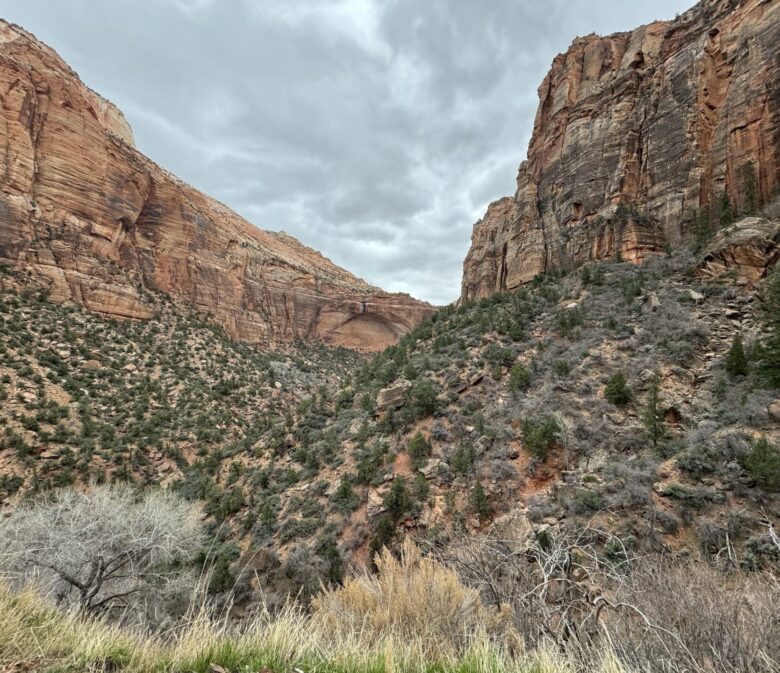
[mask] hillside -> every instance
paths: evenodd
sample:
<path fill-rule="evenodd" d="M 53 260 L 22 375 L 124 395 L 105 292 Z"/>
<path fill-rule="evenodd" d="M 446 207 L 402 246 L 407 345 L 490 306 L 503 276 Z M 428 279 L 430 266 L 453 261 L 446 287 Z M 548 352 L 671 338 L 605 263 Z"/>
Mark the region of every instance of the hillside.
<path fill-rule="evenodd" d="M 759 521 L 778 514 L 774 482 L 760 483 L 744 461 L 764 438 L 774 452 L 780 441 L 777 393 L 762 386 L 753 364 L 746 375 L 729 375 L 725 361 L 736 337 L 742 338 L 748 357 L 762 337 L 756 288 L 727 275 L 716 281 L 697 280 L 691 255 L 685 248 L 640 266 L 616 261 L 597 263 L 563 276 L 541 276 L 525 289 L 440 310 L 395 346 L 367 361 L 346 350 L 304 349 L 291 356 L 259 354 L 162 300 L 156 317 L 144 323 L 115 323 L 72 307 L 51 305 L 29 290 L 3 293 L 3 471 L 7 505 L 29 490 L 99 479 L 129 479 L 140 484 L 166 483 L 190 498 L 202 500 L 220 538 L 223 578 L 213 589 L 228 588 L 246 562 L 255 574 L 242 589 L 243 599 L 258 590 L 280 598 L 290 590 L 315 591 L 320 580 L 338 580 L 349 564 L 367 564 L 372 553 L 406 532 L 439 545 L 466 535 L 493 534 L 507 524 L 521 536 L 597 524 L 637 550 L 718 556 L 726 539 L 743 566 L 762 567 L 779 562 Z M 653 380 L 659 381 L 659 430 L 654 442 L 643 419 Z M 625 375 L 625 399 L 605 400 L 605 385 L 618 373 Z"/>

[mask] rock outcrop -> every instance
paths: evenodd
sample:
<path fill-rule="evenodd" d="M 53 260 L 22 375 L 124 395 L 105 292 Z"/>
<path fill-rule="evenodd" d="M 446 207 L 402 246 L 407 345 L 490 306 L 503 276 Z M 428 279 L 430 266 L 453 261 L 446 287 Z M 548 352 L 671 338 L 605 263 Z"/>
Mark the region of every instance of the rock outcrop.
<path fill-rule="evenodd" d="M 92 310 L 112 317 L 143 319 L 153 311 L 149 290 L 161 291 L 212 316 L 234 338 L 274 347 L 297 339 L 316 340 L 374 351 L 393 343 L 434 309 L 406 295 L 386 293 L 364 282 L 287 235 L 261 231 L 218 202 L 173 177 L 134 148 L 132 132 L 119 109 L 89 89 L 55 52 L 20 28 L 0 21 L 0 261 L 48 280 L 53 300 L 78 302 Z"/>
<path fill-rule="evenodd" d="M 776 0 L 703 0 L 673 21 L 658 22 L 606 37 L 593 35 L 576 39 L 566 53 L 556 57 L 539 90 L 540 103 L 526 160 L 520 165 L 515 196 L 491 204 L 484 218 L 475 225 L 470 250 L 464 263 L 461 299 L 477 298 L 523 285 L 539 273 L 615 256 L 634 262 L 688 237 L 695 215 L 718 220 L 723 209 L 746 212 L 771 197 L 780 185 L 780 1 Z"/>
<path fill-rule="evenodd" d="M 755 217 L 748 217 L 726 228 L 718 233 L 704 251 L 696 271 L 699 276 L 705 278 L 715 278 L 730 271 L 748 282 L 754 283 L 764 278 L 768 271 L 780 258 L 780 222 L 775 222 Z"/>

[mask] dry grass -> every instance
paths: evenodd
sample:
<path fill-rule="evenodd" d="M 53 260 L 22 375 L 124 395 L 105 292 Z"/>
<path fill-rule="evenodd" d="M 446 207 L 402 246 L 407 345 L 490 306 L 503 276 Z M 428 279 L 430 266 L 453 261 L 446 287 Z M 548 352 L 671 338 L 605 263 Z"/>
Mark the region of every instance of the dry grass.
<path fill-rule="evenodd" d="M 64 673 L 108 671 L 127 673 L 207 673 L 214 663 L 234 673 L 255 673 L 265 668 L 281 673 L 299 669 L 307 673 L 573 673 L 625 673 L 777 670 L 766 655 L 774 649 L 760 638 L 773 632 L 777 611 L 773 600 L 757 603 L 758 579 L 734 580 L 733 597 L 744 594 L 745 606 L 735 605 L 739 620 L 725 608 L 732 600 L 718 602 L 712 593 L 717 578 L 704 573 L 692 578 L 682 571 L 644 581 L 641 586 L 658 595 L 656 600 L 629 595 L 653 618 L 675 629 L 686 654 L 660 647 L 643 631 L 636 640 L 631 624 L 612 623 L 603 638 L 587 647 L 553 647 L 549 640 L 537 639 L 531 649 L 523 649 L 505 607 L 493 608 L 483 603 L 477 590 L 464 585 L 453 570 L 406 545 L 400 560 L 384 553 L 378 560 L 378 574 L 357 574 L 338 589 L 322 591 L 309 613 L 291 604 L 276 616 L 263 610 L 237 627 L 214 615 L 205 607 L 193 612 L 175 628 L 152 636 L 99 621 L 61 613 L 32 592 L 14 593 L 0 584 L 0 671 Z M 686 602 L 689 581 L 703 598 L 694 604 Z M 693 643 L 710 643 L 709 649 L 694 652 Z M 749 656 L 729 654 L 721 645 L 727 641 L 734 646 L 726 648 Z M 688 638 L 692 628 L 697 638 Z"/>
<path fill-rule="evenodd" d="M 380 641 L 413 643 L 425 659 L 455 658 L 462 656 L 473 641 L 493 641 L 505 643 L 512 638 L 509 611 L 498 611 L 484 606 L 477 590 L 463 585 L 455 571 L 421 554 L 410 541 L 406 541 L 398 559 L 386 550 L 376 560 L 377 574 L 363 571 L 349 579 L 339 588 L 324 591 L 314 600 L 314 619 L 322 629 L 357 634 L 363 648 Z"/>
<path fill-rule="evenodd" d="M 385 554 L 380 560 L 378 578 L 362 574 L 347 582 L 343 588 L 321 594 L 311 615 L 292 605 L 274 617 L 263 611 L 239 628 L 213 617 L 204 609 L 192 615 L 176 629 L 153 637 L 98 621 L 61 613 L 32 592 L 14 593 L 0 586 L 0 670 L 49 672 L 118 671 L 129 673 L 207 672 L 213 662 L 233 672 L 256 672 L 266 667 L 279 673 L 296 669 L 334 673 L 391 673 L 403 671 L 433 673 L 562 673 L 576 670 L 572 661 L 548 647 L 531 652 L 510 651 L 496 637 L 504 622 L 502 615 L 483 606 L 476 592 L 463 586 L 452 572 L 421 556 L 409 546 L 400 562 Z M 612 656 L 607 656 L 587 669 L 604 673 L 624 673 Z"/>

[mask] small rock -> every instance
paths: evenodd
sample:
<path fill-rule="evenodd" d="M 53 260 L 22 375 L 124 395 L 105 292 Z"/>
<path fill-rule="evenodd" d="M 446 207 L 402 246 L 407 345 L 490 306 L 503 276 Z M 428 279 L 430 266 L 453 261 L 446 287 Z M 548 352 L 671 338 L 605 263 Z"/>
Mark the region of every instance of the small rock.
<path fill-rule="evenodd" d="M 440 459 L 429 459 L 423 467 L 420 468 L 420 471 L 426 479 L 430 479 L 436 476 L 438 472 L 442 462 Z"/>
<path fill-rule="evenodd" d="M 214 663 L 211 663 L 209 667 L 209 673 L 228 673 L 227 669 Z"/>
<path fill-rule="evenodd" d="M 34 392 L 30 391 L 23 391 L 21 394 L 23 400 L 27 403 L 32 403 L 37 400 L 37 396 Z"/>
<path fill-rule="evenodd" d="M 650 292 L 647 298 L 647 301 L 649 305 L 651 310 L 654 311 L 662 305 L 656 293 L 654 292 Z"/>
<path fill-rule="evenodd" d="M 780 422 L 780 399 L 777 399 L 769 403 L 767 407 L 767 411 L 770 419 L 776 422 Z"/>
<path fill-rule="evenodd" d="M 92 371 L 100 370 L 102 364 L 97 360 L 91 359 L 86 361 L 85 361 L 83 365 L 85 369 Z"/>

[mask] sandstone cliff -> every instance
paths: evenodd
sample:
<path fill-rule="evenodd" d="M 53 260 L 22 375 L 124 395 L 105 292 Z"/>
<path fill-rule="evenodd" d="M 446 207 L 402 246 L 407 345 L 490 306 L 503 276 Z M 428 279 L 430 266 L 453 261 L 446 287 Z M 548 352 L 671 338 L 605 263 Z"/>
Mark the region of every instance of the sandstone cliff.
<path fill-rule="evenodd" d="M 472 299 L 520 286 L 542 272 L 615 255 L 635 262 L 687 237 L 697 210 L 717 220 L 728 196 L 728 208 L 744 211 L 778 193 L 780 178 L 780 0 L 704 0 L 673 21 L 658 22 L 606 37 L 593 35 L 576 39 L 566 53 L 556 57 L 539 90 L 540 103 L 526 160 L 520 165 L 515 196 L 495 201 L 474 228 L 471 248 L 464 263 L 461 299 Z"/>
<path fill-rule="evenodd" d="M 0 261 L 49 280 L 52 299 L 76 301 L 104 315 L 125 318 L 147 318 L 153 309 L 146 290 L 160 290 L 207 312 L 235 338 L 274 347 L 298 339 L 321 340 L 360 349 L 380 349 L 394 342 L 433 310 L 431 306 L 405 295 L 386 293 L 360 280 L 289 236 L 261 231 L 219 203 L 175 178 L 134 149 L 132 132 L 119 109 L 87 88 L 55 52 L 20 28 L 0 21 Z"/>

